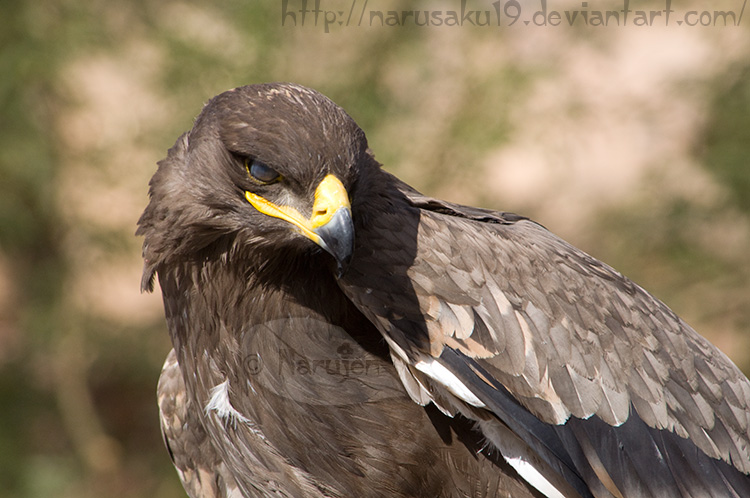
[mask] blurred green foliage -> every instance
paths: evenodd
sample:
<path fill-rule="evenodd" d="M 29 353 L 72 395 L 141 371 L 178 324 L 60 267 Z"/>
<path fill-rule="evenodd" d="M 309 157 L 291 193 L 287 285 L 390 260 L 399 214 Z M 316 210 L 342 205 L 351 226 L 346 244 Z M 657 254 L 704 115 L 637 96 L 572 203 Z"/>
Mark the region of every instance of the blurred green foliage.
<path fill-rule="evenodd" d="M 0 397 L 3 407 L 0 413 L 0 478 L 3 488 L 14 494 L 22 492 L 32 459 L 48 450 L 34 441 L 33 426 L 35 422 L 55 412 L 54 400 L 34 382 L 34 349 L 44 345 L 54 322 L 55 306 L 63 286 L 66 265 L 58 250 L 60 231 L 52 195 L 56 170 L 56 155 L 52 121 L 54 101 L 53 90 L 57 67 L 55 55 L 59 55 L 51 39 L 29 32 L 29 5 L 21 1 L 8 1 L 0 6 L 0 72 L 4 75 L 0 82 L 0 219 L 0 250 L 10 266 L 20 306 L 9 311 L 6 320 L 29 336 L 26 346 L 7 353 L 0 368 Z"/>
<path fill-rule="evenodd" d="M 701 158 L 704 165 L 732 192 L 734 201 L 745 213 L 750 213 L 750 60 L 746 65 L 737 68 L 728 75 L 725 81 L 717 82 L 717 86 L 720 90 L 714 97 L 712 117 L 706 128 L 706 134 L 702 144 Z"/>

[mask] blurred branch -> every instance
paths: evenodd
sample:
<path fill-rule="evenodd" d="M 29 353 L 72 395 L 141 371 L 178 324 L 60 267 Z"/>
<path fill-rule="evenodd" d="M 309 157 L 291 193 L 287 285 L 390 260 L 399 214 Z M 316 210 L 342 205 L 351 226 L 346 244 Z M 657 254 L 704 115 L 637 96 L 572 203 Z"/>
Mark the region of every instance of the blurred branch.
<path fill-rule="evenodd" d="M 66 328 L 58 337 L 53 352 L 54 392 L 64 426 L 80 459 L 92 474 L 105 475 L 116 473 L 122 462 L 122 450 L 118 442 L 106 433 L 96 409 L 92 395 L 87 383 L 87 373 L 88 367 L 86 342 L 80 329 L 66 319 Z"/>

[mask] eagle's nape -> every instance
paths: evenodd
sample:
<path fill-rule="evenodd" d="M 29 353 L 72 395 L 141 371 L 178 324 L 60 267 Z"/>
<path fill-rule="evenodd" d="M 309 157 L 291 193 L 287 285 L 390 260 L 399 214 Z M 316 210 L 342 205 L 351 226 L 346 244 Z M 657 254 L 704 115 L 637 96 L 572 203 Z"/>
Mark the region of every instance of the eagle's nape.
<path fill-rule="evenodd" d="M 315 91 L 287 83 L 242 87 L 213 98 L 205 107 L 192 130 L 179 139 L 151 181 L 150 202 L 138 225 L 144 237 L 144 289 L 158 275 L 174 350 L 168 358 L 159 384 L 159 403 L 165 440 L 189 496 L 636 496 L 750 496 L 750 383 L 725 356 L 692 330 L 667 307 L 622 275 L 521 216 L 462 206 L 426 197 L 380 169 L 368 148 L 364 134 L 343 110 Z"/>

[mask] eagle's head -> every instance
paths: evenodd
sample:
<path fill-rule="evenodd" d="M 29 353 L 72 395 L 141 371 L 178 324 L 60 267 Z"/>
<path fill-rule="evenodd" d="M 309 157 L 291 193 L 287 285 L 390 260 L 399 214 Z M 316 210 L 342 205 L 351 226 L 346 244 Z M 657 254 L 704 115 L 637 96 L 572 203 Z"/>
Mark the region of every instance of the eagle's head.
<path fill-rule="evenodd" d="M 366 181 L 367 170 L 379 168 L 369 151 L 364 133 L 344 110 L 316 91 L 295 84 L 274 83 L 240 87 L 218 95 L 207 103 L 191 130 L 179 138 L 159 167 L 150 184 L 150 203 L 139 221 L 138 234 L 144 235 L 144 290 L 152 287 L 154 273 L 159 264 L 188 256 L 192 257 L 226 239 L 229 251 L 251 250 L 256 254 L 266 251 L 294 254 L 328 252 L 327 262 L 338 275 L 343 272 L 352 254 L 354 239 L 352 211 L 356 211 L 356 193 Z"/>

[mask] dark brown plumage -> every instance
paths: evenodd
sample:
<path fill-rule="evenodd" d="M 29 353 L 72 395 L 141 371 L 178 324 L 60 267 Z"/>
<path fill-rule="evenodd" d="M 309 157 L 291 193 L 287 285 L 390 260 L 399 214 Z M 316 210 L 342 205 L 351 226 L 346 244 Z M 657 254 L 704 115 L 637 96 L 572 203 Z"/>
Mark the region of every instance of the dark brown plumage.
<path fill-rule="evenodd" d="M 158 273 L 173 347 L 159 382 L 159 403 L 165 440 L 189 496 L 583 496 L 750 496 L 750 383 L 726 357 L 651 295 L 609 267 L 564 242 L 534 222 L 520 216 L 461 206 L 425 197 L 382 170 L 370 152 L 363 132 L 343 110 L 315 91 L 287 83 L 242 87 L 217 96 L 208 103 L 191 130 L 179 139 L 152 179 L 149 204 L 137 229 L 144 238 L 144 290 Z"/>

